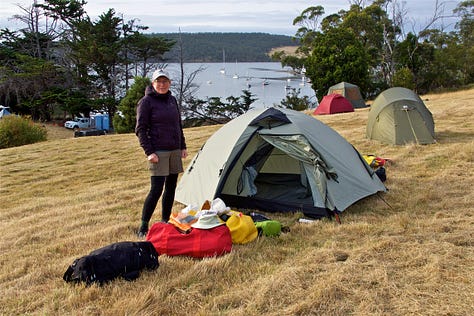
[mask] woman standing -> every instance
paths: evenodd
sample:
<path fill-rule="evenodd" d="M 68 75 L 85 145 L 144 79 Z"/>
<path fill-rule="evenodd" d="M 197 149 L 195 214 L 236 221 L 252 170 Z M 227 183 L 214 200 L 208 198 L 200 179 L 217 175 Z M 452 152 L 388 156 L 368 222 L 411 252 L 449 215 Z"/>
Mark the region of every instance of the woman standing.
<path fill-rule="evenodd" d="M 178 174 L 183 171 L 182 159 L 187 157 L 187 153 L 180 112 L 175 97 L 171 95 L 170 89 L 171 81 L 168 73 L 161 68 L 153 72 L 151 85 L 146 88 L 145 96 L 138 102 L 135 132 L 146 155 L 149 165 L 151 184 L 150 190 L 145 200 L 142 211 L 141 223 L 138 233 L 139 238 L 145 237 L 148 231 L 149 222 L 153 214 L 164 187 L 162 202 L 162 222 L 168 222 L 174 200 Z"/>

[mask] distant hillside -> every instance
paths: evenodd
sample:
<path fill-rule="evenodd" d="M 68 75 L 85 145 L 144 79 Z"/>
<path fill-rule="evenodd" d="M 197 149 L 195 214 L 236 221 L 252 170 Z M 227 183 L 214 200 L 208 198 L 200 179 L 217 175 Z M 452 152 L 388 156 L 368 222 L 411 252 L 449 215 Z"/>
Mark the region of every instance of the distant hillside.
<path fill-rule="evenodd" d="M 223 51 L 225 51 L 225 58 L 226 62 L 267 62 L 271 60 L 268 54 L 274 48 L 286 46 L 294 46 L 298 43 L 290 36 L 268 34 L 264 33 L 167 33 L 154 33 L 155 36 L 159 36 L 178 41 L 179 36 L 181 36 L 184 50 L 184 62 L 223 62 Z M 177 56 L 178 46 L 176 44 L 173 50 L 164 55 L 168 62 L 178 62 Z"/>

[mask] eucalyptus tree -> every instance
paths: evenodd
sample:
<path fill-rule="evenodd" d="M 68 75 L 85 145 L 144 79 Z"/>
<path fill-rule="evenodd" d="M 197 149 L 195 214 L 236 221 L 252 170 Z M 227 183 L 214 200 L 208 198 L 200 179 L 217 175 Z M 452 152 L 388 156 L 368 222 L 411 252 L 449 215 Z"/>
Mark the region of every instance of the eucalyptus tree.
<path fill-rule="evenodd" d="M 299 27 L 298 28 L 293 38 L 296 42 L 297 40 L 299 44 L 295 54 L 288 54 L 283 51 L 277 51 L 272 54 L 271 59 L 281 62 L 282 66 L 288 66 L 297 72 L 301 72 L 305 67 L 305 59 L 310 55 L 313 45 L 314 37 L 319 28 L 319 21 L 324 13 L 324 8 L 321 6 L 310 6 L 294 19 L 292 24 Z"/>
<path fill-rule="evenodd" d="M 394 40 L 400 31 L 398 26 L 388 17 L 387 10 L 389 4 L 393 4 L 393 1 L 378 0 L 365 7 L 362 6 L 363 1 L 359 1 L 351 6 L 349 10 L 340 12 L 341 19 L 337 27 L 351 30 L 357 39 L 359 40 L 368 56 L 368 65 L 370 73 L 370 82 L 353 82 L 360 86 L 362 91 L 371 91 L 376 90 L 375 86 L 379 86 L 388 87 L 393 75 L 393 58 L 390 47 L 394 46 Z"/>
<path fill-rule="evenodd" d="M 11 33 L 11 37 L 9 41 L 10 46 L 20 53 L 37 58 L 48 60 L 52 60 L 53 43 L 57 38 L 57 30 L 58 26 L 55 20 L 47 20 L 42 10 L 36 6 L 36 0 L 29 6 L 18 5 L 18 7 L 22 13 L 14 15 L 12 18 L 22 23 L 24 27 L 19 30 Z"/>
<path fill-rule="evenodd" d="M 463 49 L 463 53 L 460 59 L 462 62 L 463 67 L 461 69 L 462 75 L 465 79 L 465 83 L 470 83 L 474 82 L 474 0 L 461 1 L 453 12 L 460 17 L 460 21 L 456 25 L 457 32 L 459 35 L 460 45 Z"/>
<path fill-rule="evenodd" d="M 293 25 L 297 26 L 299 27 L 294 37 L 300 40 L 300 47 L 298 48 L 297 52 L 305 56 L 309 55 L 313 45 L 314 37 L 319 28 L 319 20 L 321 19 L 325 12 L 323 7 L 319 5 L 320 6 L 312 6 L 302 11 L 302 13 L 293 20 Z"/>
<path fill-rule="evenodd" d="M 474 82 L 474 13 L 474 1 L 461 1 L 453 11 L 460 19 L 456 24 L 454 30 L 448 33 L 436 28 L 428 29 L 422 31 L 418 33 L 417 49 L 407 49 L 403 47 L 409 44 L 405 41 L 400 43 L 402 59 L 400 61 L 402 65 L 409 71 L 413 78 L 413 82 L 416 83 L 414 89 L 424 92 L 440 88 L 450 88 L 462 86 Z M 417 61 L 423 65 L 416 67 L 409 67 L 408 63 L 414 63 Z M 410 34 L 407 40 L 415 35 Z M 411 56 L 407 53 L 414 52 Z"/>
<path fill-rule="evenodd" d="M 321 99 L 330 86 L 338 82 L 345 81 L 367 86 L 369 71 L 369 56 L 364 47 L 351 29 L 336 27 L 330 27 L 323 33 L 317 31 L 314 41 L 315 43 L 310 56 L 306 60 L 307 77 L 310 78 L 312 87 L 317 93 L 318 99 Z"/>

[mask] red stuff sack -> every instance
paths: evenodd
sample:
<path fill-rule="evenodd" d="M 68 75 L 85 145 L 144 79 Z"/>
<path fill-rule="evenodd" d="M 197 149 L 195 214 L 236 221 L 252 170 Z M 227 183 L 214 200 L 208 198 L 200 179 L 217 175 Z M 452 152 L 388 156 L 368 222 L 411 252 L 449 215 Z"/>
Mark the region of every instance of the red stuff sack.
<path fill-rule="evenodd" d="M 232 248 L 232 240 L 230 232 L 226 225 L 222 225 L 209 229 L 204 229 L 192 228 L 190 232 L 186 234 L 180 232 L 174 225 L 161 222 L 157 222 L 152 225 L 145 239 L 151 242 L 159 254 L 165 254 L 169 256 L 187 256 L 199 258 L 219 256 L 230 252 Z"/>

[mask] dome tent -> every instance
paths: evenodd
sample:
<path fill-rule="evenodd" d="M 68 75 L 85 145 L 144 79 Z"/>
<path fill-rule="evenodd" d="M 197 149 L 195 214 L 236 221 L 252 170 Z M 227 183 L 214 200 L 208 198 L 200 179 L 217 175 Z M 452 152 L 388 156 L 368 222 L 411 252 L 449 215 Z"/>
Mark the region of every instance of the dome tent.
<path fill-rule="evenodd" d="M 386 191 L 385 187 L 353 146 L 331 128 L 307 114 L 287 109 L 268 108 L 251 110 L 227 123 L 209 138 L 187 167 L 176 189 L 176 200 L 186 205 L 199 206 L 205 201 L 220 197 L 229 207 L 252 209 L 273 212 L 300 211 L 308 216 L 317 217 L 329 216 L 336 212 L 341 212 L 358 200 L 381 191 Z"/>
<path fill-rule="evenodd" d="M 430 144 L 435 142 L 434 123 L 432 115 L 418 95 L 410 89 L 399 87 L 395 87 L 386 90 L 379 94 L 372 104 L 369 112 L 366 132 L 369 139 L 378 140 L 385 143 L 397 145 L 401 145 L 409 143 L 426 144 Z"/>
<path fill-rule="evenodd" d="M 339 94 L 343 96 L 350 101 L 354 108 L 363 108 L 367 107 L 366 103 L 362 97 L 360 90 L 358 86 L 350 83 L 345 82 L 341 82 L 337 84 L 332 86 L 328 90 L 328 95 L 334 93 Z"/>
<path fill-rule="evenodd" d="M 325 96 L 324 96 L 321 102 L 312 114 L 316 114 L 314 115 L 331 114 L 349 112 L 354 112 L 354 109 L 352 105 L 346 98 L 339 94 L 330 94 Z"/>

